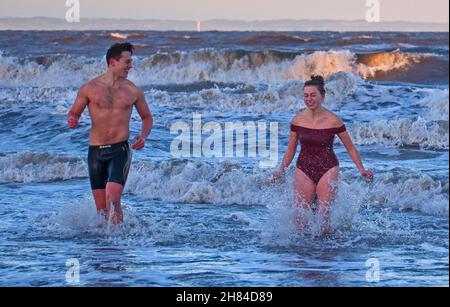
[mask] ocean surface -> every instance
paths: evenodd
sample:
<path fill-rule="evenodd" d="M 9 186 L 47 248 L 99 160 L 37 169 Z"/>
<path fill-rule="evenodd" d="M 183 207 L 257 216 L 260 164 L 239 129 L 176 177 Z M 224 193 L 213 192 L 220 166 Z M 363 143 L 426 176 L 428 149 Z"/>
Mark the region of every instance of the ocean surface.
<path fill-rule="evenodd" d="M 131 32 L 0 31 L 0 286 L 377 286 L 449 286 L 449 33 L 351 32 Z M 293 225 L 293 161 L 284 180 L 278 187 L 266 182 L 277 168 L 261 167 L 261 156 L 247 154 L 242 157 L 175 156 L 171 147 L 178 134 L 170 133 L 174 123 L 185 122 L 193 129 L 194 114 L 201 114 L 202 124 L 213 122 L 222 127 L 228 122 L 277 123 L 278 165 L 286 149 L 291 118 L 303 108 L 303 84 L 313 73 L 325 76 L 327 93 L 325 106 L 342 118 L 367 167 L 374 171 L 375 178 L 371 183 L 362 179 L 342 144 L 336 139 L 335 148 L 341 167 L 338 197 L 332 208 L 333 235 L 321 235 L 314 211 L 306 229 L 299 231 Z M 86 163 L 90 120 L 86 109 L 78 129 L 68 130 L 65 117 L 81 85 L 105 71 L 105 53 L 110 45 L 125 40 L 136 44 L 134 66 L 128 78 L 143 90 L 154 117 L 154 128 L 144 150 L 133 153 L 132 167 L 122 200 L 126 222 L 120 226 L 105 226 L 97 216 L 90 190 Z M 140 132 L 140 117 L 134 111 L 131 126 L 131 138 Z M 79 264 L 79 279 L 71 275 L 73 263 Z"/>

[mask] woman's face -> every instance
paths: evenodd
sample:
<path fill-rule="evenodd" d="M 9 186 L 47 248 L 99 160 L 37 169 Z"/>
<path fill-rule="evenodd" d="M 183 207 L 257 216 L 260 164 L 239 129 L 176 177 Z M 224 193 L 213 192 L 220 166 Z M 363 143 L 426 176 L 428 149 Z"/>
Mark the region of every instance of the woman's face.
<path fill-rule="evenodd" d="M 306 86 L 304 89 L 304 102 L 307 108 L 311 110 L 315 110 L 319 108 L 324 100 L 324 95 L 323 97 L 316 86 Z"/>

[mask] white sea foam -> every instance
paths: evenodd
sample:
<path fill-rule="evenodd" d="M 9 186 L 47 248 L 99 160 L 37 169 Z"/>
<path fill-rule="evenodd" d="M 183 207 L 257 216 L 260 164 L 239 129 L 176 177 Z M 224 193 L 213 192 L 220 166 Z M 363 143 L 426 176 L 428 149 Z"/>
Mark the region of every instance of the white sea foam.
<path fill-rule="evenodd" d="M 353 123 L 350 129 L 350 133 L 355 144 L 362 145 L 378 144 L 388 146 L 416 146 L 440 149 L 449 149 L 449 137 L 448 122 L 440 124 L 434 121 L 429 121 L 420 117 L 414 120 L 404 118 L 393 120 L 378 120 L 366 123 Z"/>
<path fill-rule="evenodd" d="M 291 193 L 285 192 L 291 187 L 285 187 L 285 191 L 282 195 L 276 195 L 271 203 L 267 205 L 269 210 L 267 220 L 257 226 L 261 233 L 262 243 L 271 246 L 301 246 L 329 244 L 331 248 L 341 248 L 345 246 L 352 246 L 355 242 L 362 241 L 368 242 L 382 238 L 383 242 L 389 240 L 402 242 L 406 238 L 414 238 L 419 232 L 412 228 L 407 219 L 398 219 L 398 215 L 410 211 L 417 211 L 427 214 L 442 217 L 448 216 L 449 209 L 448 196 L 448 182 L 444 188 L 439 180 L 434 180 L 428 175 L 412 170 L 403 169 L 400 173 L 387 172 L 376 175 L 374 182 L 368 183 L 356 178 L 354 172 L 346 170 L 342 172 L 336 199 L 330 209 L 330 225 L 332 232 L 331 236 L 323 233 L 323 219 L 319 213 L 311 209 L 293 209 Z M 300 217 L 304 223 L 301 227 L 295 220 Z"/>
<path fill-rule="evenodd" d="M 102 59 L 94 59 L 81 56 L 80 57 L 66 56 L 53 60 L 47 65 L 43 65 L 31 60 L 22 61 L 14 57 L 5 56 L 0 53 L 0 86 L 5 87 L 66 87 L 79 86 L 98 75 L 102 74 L 105 70 L 105 65 Z"/>
<path fill-rule="evenodd" d="M 303 100 L 303 90 L 304 82 L 297 80 L 292 80 L 273 84 L 265 88 L 259 88 L 250 86 L 234 88 L 213 88 L 201 90 L 197 92 L 179 92 L 175 94 L 160 90 L 151 90 L 146 93 L 148 100 L 161 107 L 179 107 L 223 111 L 248 112 L 260 114 L 275 113 L 284 113 L 289 112 L 294 114 L 304 107 Z M 361 85 L 363 81 L 359 78 L 348 73 L 337 73 L 326 77 L 326 89 L 327 93 L 324 105 L 329 108 L 334 109 L 344 102 L 350 97 L 362 97 L 367 93 Z"/>
<path fill-rule="evenodd" d="M 418 55 L 399 52 L 383 52 L 359 56 L 347 50 L 333 51 L 316 51 L 310 54 L 301 54 L 292 59 L 283 59 L 269 53 L 254 53 L 242 54 L 238 52 L 205 49 L 193 52 L 178 52 L 171 54 L 156 54 L 137 58 L 133 69 L 130 74 L 130 79 L 139 85 L 158 84 L 187 84 L 204 81 L 221 82 L 270 83 L 291 80 L 308 80 L 313 73 L 326 76 L 339 72 L 345 72 L 365 78 L 370 78 L 379 72 L 387 72 L 405 68 L 418 63 L 434 55 Z M 64 56 L 52 59 L 43 64 L 33 59 L 20 59 L 0 53 L 0 86 L 8 87 L 25 86 L 54 87 L 77 87 L 105 71 L 106 65 L 103 58 L 92 58 L 69 56 Z"/>
<path fill-rule="evenodd" d="M 372 206 L 379 206 L 385 208 L 391 208 L 403 211 L 413 210 L 435 215 L 448 215 L 449 209 L 448 196 L 448 182 L 443 184 L 440 180 L 435 180 L 428 175 L 418 171 L 402 169 L 401 172 L 407 173 L 401 177 L 393 172 L 387 172 L 380 174 L 371 186 L 367 198 L 367 205 Z"/>
<path fill-rule="evenodd" d="M 449 117 L 449 90 L 447 89 L 442 90 L 434 89 L 430 90 L 424 89 L 428 94 L 416 104 L 427 107 L 429 111 L 427 115 L 427 119 L 431 120 L 440 121 L 448 121 Z"/>
<path fill-rule="evenodd" d="M 292 202 L 292 176 L 288 177 L 286 183 L 281 186 L 275 187 L 268 185 L 265 181 L 270 178 L 270 174 L 243 169 L 238 163 L 224 162 L 216 164 L 194 161 L 169 160 L 158 163 L 154 162 L 142 164 L 131 172 L 126 188 L 126 191 L 143 198 L 179 203 L 231 204 L 250 205 L 256 204 L 271 206 L 290 206 Z M 401 210 L 411 209 L 431 214 L 448 214 L 448 193 L 446 193 L 446 184 L 414 170 L 405 171 L 404 177 L 387 173 L 378 175 L 374 182 L 370 186 L 359 184 L 355 177 L 356 171 L 343 172 L 340 187 L 345 195 L 342 204 L 351 202 L 352 209 L 343 209 L 333 217 L 338 225 L 346 224 L 352 218 L 353 206 L 359 207 L 363 205 L 374 206 L 385 206 Z"/>
<path fill-rule="evenodd" d="M 167 224 L 162 221 L 142 217 L 132 208 L 122 201 L 122 206 L 124 217 L 124 223 L 119 225 L 107 224 L 103 216 L 98 214 L 96 208 L 95 203 L 91 195 L 85 194 L 82 199 L 77 200 L 76 202 L 63 205 L 54 212 L 41 214 L 35 218 L 34 227 L 34 235 L 44 235 L 47 237 L 68 238 L 68 239 L 79 236 L 96 238 L 101 237 L 115 244 L 128 245 L 126 244 L 139 245 L 152 245 L 156 243 L 173 241 L 176 236 L 183 234 L 182 230 L 172 223 Z"/>
<path fill-rule="evenodd" d="M 172 93 L 162 90 L 153 89 L 146 92 L 146 98 L 151 105 L 157 105 L 163 107 L 178 107 L 199 108 L 222 111 L 237 111 L 263 113 L 296 112 L 303 106 L 303 81 L 291 80 L 272 84 L 266 88 L 259 88 L 251 86 L 232 88 L 216 88 L 205 89 L 193 92 L 182 92 Z M 15 106 L 39 107 L 46 106 L 53 107 L 55 111 L 62 114 L 68 111 L 76 97 L 77 89 L 73 88 L 17 87 L 0 89 L 0 109 L 9 109 Z M 348 73 L 336 73 L 326 78 L 327 83 L 326 88 L 327 94 L 325 103 L 329 108 L 339 104 L 351 95 L 365 95 L 360 86 L 362 80 Z"/>
<path fill-rule="evenodd" d="M 52 155 L 48 153 L 21 153 L 0 157 L 0 183 L 23 182 L 44 182 L 64 180 L 76 178 L 82 178 L 87 177 L 87 168 L 86 164 L 82 159 L 63 156 L 64 155 Z"/>

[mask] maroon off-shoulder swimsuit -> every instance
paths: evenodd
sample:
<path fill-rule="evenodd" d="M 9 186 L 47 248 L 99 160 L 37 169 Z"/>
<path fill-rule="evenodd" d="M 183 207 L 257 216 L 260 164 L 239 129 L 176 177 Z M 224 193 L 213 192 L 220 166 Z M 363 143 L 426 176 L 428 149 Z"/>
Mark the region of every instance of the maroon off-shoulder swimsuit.
<path fill-rule="evenodd" d="M 301 151 L 298 158 L 296 166 L 302 171 L 317 185 L 323 175 L 330 169 L 339 165 L 337 158 L 333 150 L 333 141 L 336 134 L 346 131 L 345 124 L 337 128 L 315 129 L 298 126 L 291 124 L 291 131 L 296 132 L 301 145 Z"/>

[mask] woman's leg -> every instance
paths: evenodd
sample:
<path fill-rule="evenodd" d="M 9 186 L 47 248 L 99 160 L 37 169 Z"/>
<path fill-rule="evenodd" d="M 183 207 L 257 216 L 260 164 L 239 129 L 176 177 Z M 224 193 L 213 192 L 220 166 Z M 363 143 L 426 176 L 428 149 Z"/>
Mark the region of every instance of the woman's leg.
<path fill-rule="evenodd" d="M 318 182 L 316 191 L 317 193 L 317 201 L 318 211 L 323 222 L 322 226 L 325 233 L 331 232 L 330 221 L 330 212 L 331 206 L 334 201 L 336 197 L 339 172 L 339 166 L 335 166 L 327 171 L 321 178 Z"/>
<path fill-rule="evenodd" d="M 300 215 L 296 219 L 296 223 L 299 228 L 303 228 L 307 222 L 305 214 L 309 210 L 310 210 L 313 202 L 316 191 L 316 187 L 313 181 L 303 172 L 296 166 L 294 177 L 294 204 L 297 209 L 300 209 Z"/>

